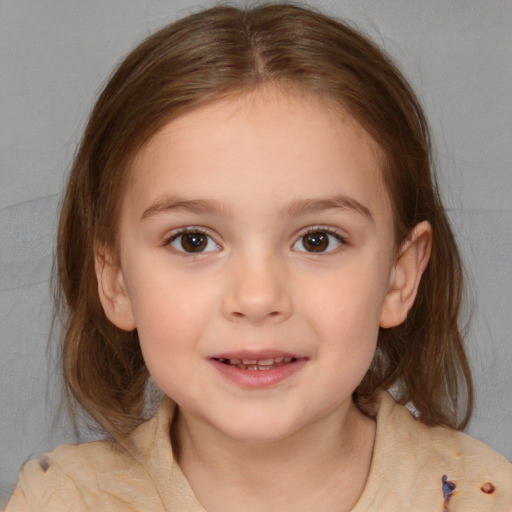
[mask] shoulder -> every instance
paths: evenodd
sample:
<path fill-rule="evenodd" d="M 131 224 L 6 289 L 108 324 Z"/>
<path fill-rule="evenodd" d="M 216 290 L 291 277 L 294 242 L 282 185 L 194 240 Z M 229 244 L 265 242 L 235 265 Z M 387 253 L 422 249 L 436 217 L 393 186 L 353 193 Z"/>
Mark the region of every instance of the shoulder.
<path fill-rule="evenodd" d="M 155 494 L 154 485 L 136 451 L 125 448 L 111 441 L 97 441 L 78 445 L 62 445 L 43 457 L 27 462 L 19 472 L 17 486 L 5 512 L 38 511 L 42 510 L 58 512 L 68 510 L 71 504 L 74 512 L 94 510 L 126 510 L 126 504 L 130 504 L 129 510 L 160 510 L 157 504 L 151 502 Z M 150 420 L 137 429 L 131 437 L 144 444 L 151 435 L 154 420 Z"/>
<path fill-rule="evenodd" d="M 128 488 L 136 482 L 137 470 L 135 461 L 125 455 L 111 443 L 106 441 L 100 441 L 79 445 L 63 445 L 43 457 L 29 461 L 21 469 L 18 476 L 18 483 L 6 511 L 43 510 L 60 511 L 72 504 L 75 512 L 90 510 L 100 490 L 105 490 L 111 495 L 110 501 L 114 500 L 117 493 L 115 487 L 124 492 L 124 487 Z M 125 475 L 123 489 L 119 489 L 119 482 L 112 481 L 120 471 Z"/>
<path fill-rule="evenodd" d="M 392 459 L 394 463 L 386 462 L 393 476 L 409 483 L 409 496 L 414 496 L 420 504 L 422 499 L 430 499 L 427 495 L 433 493 L 437 500 L 449 511 L 512 511 L 512 463 L 483 443 L 461 432 L 444 427 L 429 427 L 415 419 L 406 408 L 395 403 L 388 394 L 382 398 L 381 405 L 378 416 L 378 436 L 376 448 Z M 384 460 L 379 456 L 383 465 Z"/>
<path fill-rule="evenodd" d="M 504 457 L 483 443 L 461 432 L 442 427 L 426 427 L 422 425 L 422 451 L 425 461 L 430 463 L 429 467 L 443 468 L 442 484 L 446 499 L 450 501 L 453 510 L 504 511 L 512 511 L 512 464 Z"/>

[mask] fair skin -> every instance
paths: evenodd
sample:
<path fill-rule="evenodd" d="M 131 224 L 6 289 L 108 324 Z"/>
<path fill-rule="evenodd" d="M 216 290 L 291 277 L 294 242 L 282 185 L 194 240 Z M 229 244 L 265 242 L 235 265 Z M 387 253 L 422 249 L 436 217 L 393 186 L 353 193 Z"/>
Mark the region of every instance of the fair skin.
<path fill-rule="evenodd" d="M 376 424 L 356 409 L 350 397 L 366 372 L 374 355 L 379 327 L 390 327 L 403 322 L 414 300 L 420 278 L 428 262 L 431 233 L 427 223 L 419 224 L 397 254 L 390 203 L 383 186 L 377 147 L 359 125 L 315 96 L 291 96 L 272 88 L 224 99 L 180 117 L 160 130 L 136 156 L 122 203 L 119 232 L 119 259 L 99 248 L 96 265 L 101 299 L 107 316 L 122 330 L 137 329 L 146 363 L 156 383 L 180 406 L 175 431 L 180 449 L 180 465 L 199 501 L 209 511 L 351 511 L 362 492 L 370 469 Z"/>

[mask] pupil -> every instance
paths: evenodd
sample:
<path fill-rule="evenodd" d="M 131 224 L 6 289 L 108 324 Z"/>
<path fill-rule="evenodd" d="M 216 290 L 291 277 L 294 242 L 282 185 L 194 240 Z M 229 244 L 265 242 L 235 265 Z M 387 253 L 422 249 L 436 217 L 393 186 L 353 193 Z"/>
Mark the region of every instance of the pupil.
<path fill-rule="evenodd" d="M 184 249 L 188 252 L 201 252 L 206 246 L 207 241 L 206 236 L 200 233 L 190 233 L 182 235 L 181 242 Z"/>
<path fill-rule="evenodd" d="M 303 244 L 306 250 L 313 252 L 321 252 L 326 250 L 329 244 L 329 240 L 327 235 L 324 233 L 318 232 L 316 233 L 311 233 L 307 235 L 303 238 Z"/>

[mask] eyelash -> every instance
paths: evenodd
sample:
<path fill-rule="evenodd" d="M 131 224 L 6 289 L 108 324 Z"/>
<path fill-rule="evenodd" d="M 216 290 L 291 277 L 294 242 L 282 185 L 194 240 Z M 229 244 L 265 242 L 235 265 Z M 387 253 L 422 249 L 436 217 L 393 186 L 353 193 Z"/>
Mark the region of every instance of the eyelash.
<path fill-rule="evenodd" d="M 323 226 L 311 226 L 300 233 L 295 241 L 292 245 L 292 249 L 298 244 L 302 243 L 302 247 L 304 247 L 304 238 L 313 234 L 324 234 L 336 239 L 340 246 L 327 250 L 331 242 L 327 238 L 327 245 L 324 250 L 312 251 L 295 249 L 298 252 L 304 252 L 308 254 L 324 254 L 333 252 L 348 244 L 346 237 L 341 235 L 337 230 Z M 205 247 L 211 242 L 215 243 L 218 250 L 220 246 L 208 232 L 202 228 L 192 226 L 179 229 L 164 239 L 162 246 L 172 246 L 174 242 L 184 235 L 189 234 L 197 234 L 205 236 L 208 240 Z M 176 253 L 186 257 L 195 256 L 215 251 L 209 250 L 191 251 L 183 250 L 173 247 Z"/>
<path fill-rule="evenodd" d="M 317 251 L 297 251 L 300 252 L 304 252 L 308 254 L 329 254 L 341 249 L 346 246 L 348 242 L 346 237 L 342 235 L 335 229 L 324 226 L 313 226 L 309 227 L 304 231 L 300 233 L 296 241 L 292 245 L 292 249 L 296 244 L 303 243 L 305 237 L 312 234 L 325 234 L 336 239 L 339 244 L 339 246 L 329 250 Z M 326 249 L 329 247 L 330 241 L 328 240 Z"/>
<path fill-rule="evenodd" d="M 205 230 L 199 227 L 190 226 L 188 227 L 182 228 L 174 232 L 169 236 L 164 239 L 162 246 L 172 246 L 173 242 L 174 242 L 184 235 L 189 234 L 197 234 L 202 235 L 214 243 L 219 249 L 219 245 L 209 233 Z M 176 253 L 186 257 L 197 256 L 209 252 L 214 252 L 212 251 L 191 251 L 181 250 L 177 248 L 173 247 Z M 206 243 L 208 244 L 211 242 L 207 241 Z"/>

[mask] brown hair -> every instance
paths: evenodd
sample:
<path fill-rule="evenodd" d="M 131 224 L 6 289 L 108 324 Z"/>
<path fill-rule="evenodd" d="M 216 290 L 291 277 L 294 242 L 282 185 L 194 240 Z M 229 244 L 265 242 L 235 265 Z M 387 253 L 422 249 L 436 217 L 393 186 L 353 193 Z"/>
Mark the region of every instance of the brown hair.
<path fill-rule="evenodd" d="M 464 427 L 472 409 L 472 383 L 458 323 L 463 285 L 462 267 L 456 243 L 440 200 L 431 166 L 431 149 L 426 119 L 412 89 L 388 57 L 359 32 L 320 13 L 288 4 L 268 4 L 249 9 L 221 6 L 189 16 L 155 33 L 126 57 L 103 90 L 93 110 L 72 169 L 62 207 L 58 237 L 58 304 L 64 312 L 63 369 L 67 391 L 112 435 L 120 440 L 142 420 L 146 384 L 149 376 L 139 346 L 137 332 L 124 332 L 108 322 L 99 300 L 94 269 L 94 244 L 98 242 L 115 250 L 117 217 L 127 168 L 131 158 L 160 127 L 181 114 L 229 94 L 246 91 L 268 83 L 284 87 L 291 85 L 330 99 L 350 113 L 376 141 L 383 155 L 383 174 L 394 212 L 397 249 L 420 221 L 429 220 L 433 230 L 432 254 L 415 302 L 405 322 L 397 327 L 379 330 L 378 349 L 371 367 L 354 394 L 355 403 L 368 415 L 378 389 L 393 387 L 399 403 L 412 402 L 424 423 Z"/>

